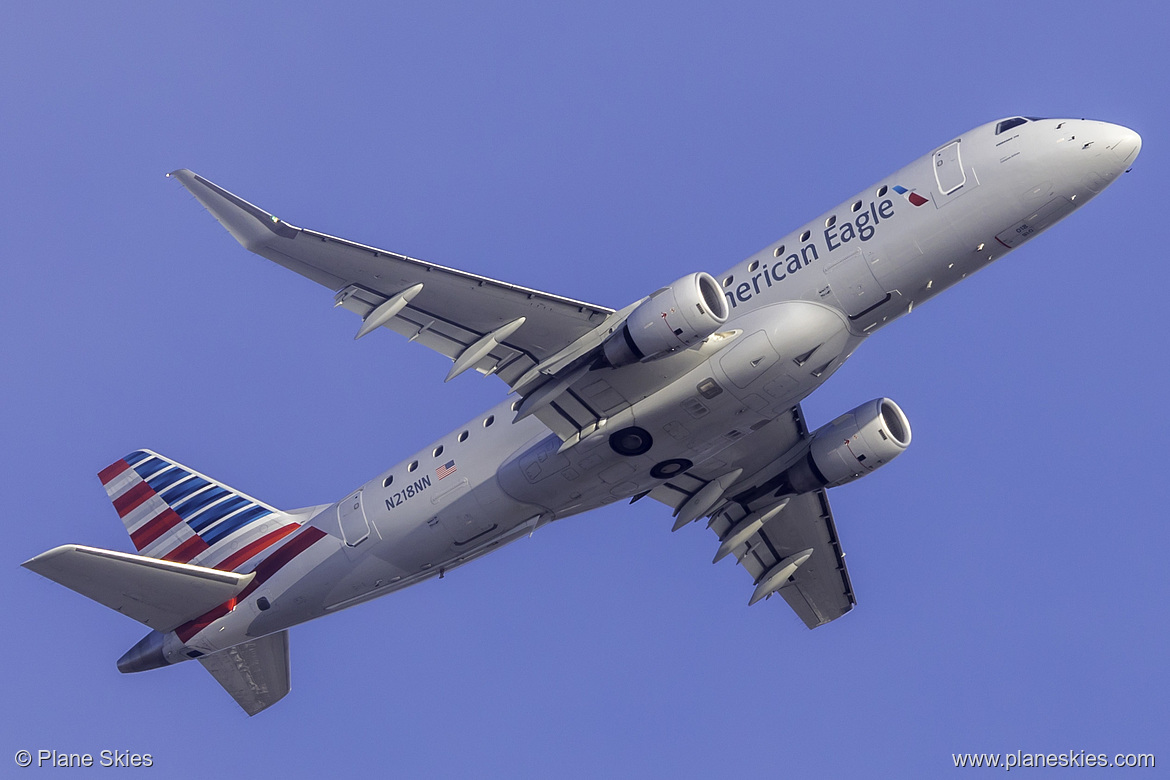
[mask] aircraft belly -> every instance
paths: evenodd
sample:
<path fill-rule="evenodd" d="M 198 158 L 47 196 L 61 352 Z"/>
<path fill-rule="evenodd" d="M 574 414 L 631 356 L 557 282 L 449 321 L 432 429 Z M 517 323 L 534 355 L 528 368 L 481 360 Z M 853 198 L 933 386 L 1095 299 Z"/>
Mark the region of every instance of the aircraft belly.
<path fill-rule="evenodd" d="M 864 338 L 850 334 L 843 315 L 831 307 L 804 301 L 790 301 L 758 308 L 735 321 L 744 331 L 728 346 L 660 390 L 610 419 L 604 428 L 563 451 L 559 438 L 550 434 L 529 444 L 501 466 L 498 478 L 505 493 L 520 501 L 541 506 L 561 518 L 641 493 L 661 484 L 669 469 L 698 469 L 715 464 L 719 453 L 788 411 L 834 372 Z M 634 429 L 649 437 L 646 451 L 623 454 L 611 442 L 614 435 Z"/>

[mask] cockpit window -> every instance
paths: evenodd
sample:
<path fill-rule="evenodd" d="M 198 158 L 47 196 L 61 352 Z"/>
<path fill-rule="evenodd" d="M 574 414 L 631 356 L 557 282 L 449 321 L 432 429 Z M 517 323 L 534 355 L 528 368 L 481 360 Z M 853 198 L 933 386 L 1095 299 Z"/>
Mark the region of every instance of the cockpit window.
<path fill-rule="evenodd" d="M 1016 117 L 1004 120 L 998 123 L 996 127 L 996 136 L 1004 132 L 1027 122 L 1028 119 L 1021 117 Z"/>

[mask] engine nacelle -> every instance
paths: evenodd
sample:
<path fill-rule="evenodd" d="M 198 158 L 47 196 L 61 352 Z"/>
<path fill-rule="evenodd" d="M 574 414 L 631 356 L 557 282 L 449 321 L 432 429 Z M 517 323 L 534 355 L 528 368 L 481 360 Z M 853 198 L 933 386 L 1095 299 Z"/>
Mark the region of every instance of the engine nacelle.
<path fill-rule="evenodd" d="M 898 405 L 888 398 L 879 398 L 858 407 L 812 433 L 808 455 L 788 470 L 786 481 L 794 493 L 804 493 L 821 488 L 834 487 L 851 482 L 877 469 L 903 452 L 911 443 L 911 431 L 909 421 Z"/>
<path fill-rule="evenodd" d="M 714 278 L 702 271 L 684 277 L 652 294 L 631 312 L 619 330 L 602 345 L 605 358 L 611 366 L 616 367 L 659 358 L 694 345 L 714 333 L 726 322 L 729 312 L 727 302 Z"/>

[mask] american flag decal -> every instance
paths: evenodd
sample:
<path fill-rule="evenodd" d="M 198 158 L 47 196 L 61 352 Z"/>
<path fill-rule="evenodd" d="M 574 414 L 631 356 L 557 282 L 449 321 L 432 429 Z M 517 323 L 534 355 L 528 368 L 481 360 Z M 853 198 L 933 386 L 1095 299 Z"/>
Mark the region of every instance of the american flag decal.
<path fill-rule="evenodd" d="M 456 472 L 457 468 L 454 460 L 452 460 L 436 469 L 436 476 L 440 480 L 451 474 Z"/>

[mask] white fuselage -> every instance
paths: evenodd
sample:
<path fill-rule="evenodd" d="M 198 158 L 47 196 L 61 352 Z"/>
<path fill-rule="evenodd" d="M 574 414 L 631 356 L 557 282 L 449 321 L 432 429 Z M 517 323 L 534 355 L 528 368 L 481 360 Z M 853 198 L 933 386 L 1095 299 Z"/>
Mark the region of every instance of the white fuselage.
<path fill-rule="evenodd" d="M 664 481 L 651 476 L 652 466 L 674 458 L 706 464 L 729 445 L 755 435 L 767 449 L 767 423 L 788 411 L 826 380 L 871 333 L 996 259 L 1091 199 L 1128 167 L 1141 145 L 1138 136 L 1125 128 L 1101 122 L 1047 119 L 1024 122 L 1007 129 L 988 123 L 917 160 L 717 276 L 731 311 L 722 331 L 694 348 L 639 367 L 638 382 L 658 382 L 656 391 L 606 421 L 610 431 L 633 425 L 656 433 L 652 451 L 632 457 L 616 454 L 600 432 L 568 448 L 534 416 L 514 422 L 516 397 L 509 398 L 361 486 L 336 504 L 312 509 L 308 523 L 327 533 L 233 609 L 185 642 L 169 633 L 164 648 L 169 661 L 185 660 L 192 649 L 207 654 L 441 574 L 552 521 L 646 492 Z"/>

